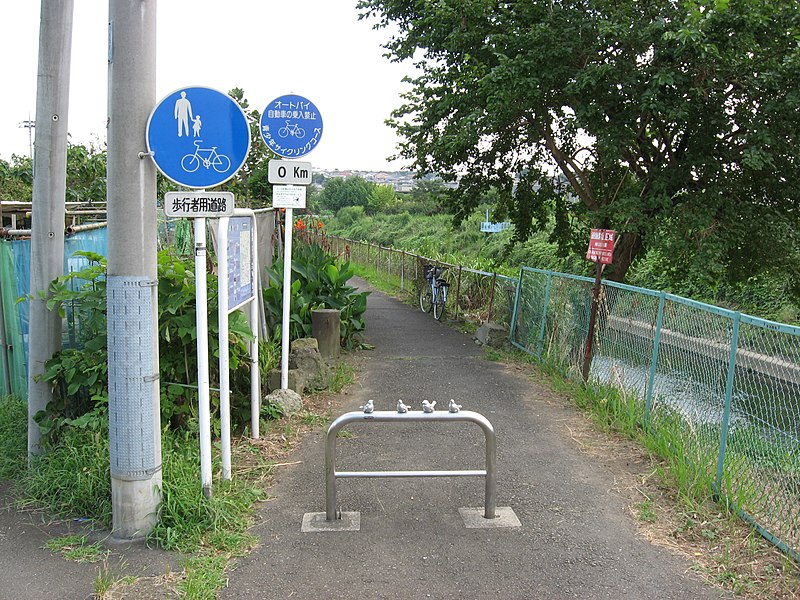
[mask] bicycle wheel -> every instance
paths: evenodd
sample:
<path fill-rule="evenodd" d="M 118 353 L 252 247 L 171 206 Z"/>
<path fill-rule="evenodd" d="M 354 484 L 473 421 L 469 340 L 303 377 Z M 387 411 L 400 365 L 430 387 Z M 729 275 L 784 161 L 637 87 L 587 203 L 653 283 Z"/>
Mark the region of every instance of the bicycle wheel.
<path fill-rule="evenodd" d="M 231 163 L 230 159 L 225 155 L 218 154 L 213 161 L 212 165 L 215 170 L 220 173 L 225 173 L 230 169 Z"/>
<path fill-rule="evenodd" d="M 445 313 L 445 310 L 447 298 L 447 285 L 440 285 L 438 293 L 437 293 L 435 302 L 433 304 L 433 315 L 435 319 L 441 321 Z"/>
<path fill-rule="evenodd" d="M 419 299 L 420 310 L 427 313 L 431 311 L 433 305 L 432 290 L 430 285 L 425 284 L 422 288 L 420 292 Z"/>
<path fill-rule="evenodd" d="M 195 154 L 188 154 L 183 157 L 181 161 L 181 165 L 184 171 L 188 173 L 193 173 L 198 169 L 200 165 L 200 161 L 199 157 Z"/>

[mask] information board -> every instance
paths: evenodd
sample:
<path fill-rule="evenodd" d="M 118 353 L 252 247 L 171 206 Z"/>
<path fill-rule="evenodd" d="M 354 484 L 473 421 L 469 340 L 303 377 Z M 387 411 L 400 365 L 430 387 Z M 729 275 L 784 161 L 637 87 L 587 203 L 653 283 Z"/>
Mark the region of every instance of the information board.
<path fill-rule="evenodd" d="M 252 228 L 252 219 L 248 217 L 231 217 L 228 223 L 228 236 L 227 240 L 228 254 L 228 300 L 229 312 L 235 310 L 254 297 L 255 284 L 254 283 L 255 275 L 253 267 L 254 247 L 255 241 Z"/>

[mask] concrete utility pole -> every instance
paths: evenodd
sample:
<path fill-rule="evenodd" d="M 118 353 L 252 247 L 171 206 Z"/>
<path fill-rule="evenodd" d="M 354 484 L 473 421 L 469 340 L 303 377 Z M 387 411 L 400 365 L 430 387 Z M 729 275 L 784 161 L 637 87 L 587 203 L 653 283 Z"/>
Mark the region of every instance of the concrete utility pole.
<path fill-rule="evenodd" d="M 40 297 L 40 293 L 47 291 L 52 280 L 63 275 L 65 213 L 67 131 L 73 7 L 73 0 L 42 0 L 41 6 L 36 113 L 36 149 L 33 159 L 33 186 L 30 279 L 30 320 L 28 363 L 28 459 L 41 452 L 41 433 L 33 417 L 52 399 L 51 385 L 40 378 L 44 371 L 44 364 L 61 346 L 62 322 L 58 312 L 46 309 L 47 298 Z"/>
<path fill-rule="evenodd" d="M 161 498 L 162 478 L 157 317 L 157 270 L 156 175 L 154 163 L 147 155 L 145 136 L 148 117 L 155 103 L 156 0 L 109 0 L 109 112 L 107 178 L 108 222 L 108 261 L 107 298 L 109 365 L 109 427 L 112 494 L 113 536 L 118 539 L 130 540 L 145 537 L 157 522 L 157 508 Z"/>

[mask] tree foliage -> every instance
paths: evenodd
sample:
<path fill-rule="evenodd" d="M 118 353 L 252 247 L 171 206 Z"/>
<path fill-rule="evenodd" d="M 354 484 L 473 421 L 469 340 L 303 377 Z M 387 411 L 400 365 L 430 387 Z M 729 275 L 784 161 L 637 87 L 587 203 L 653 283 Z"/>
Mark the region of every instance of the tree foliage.
<path fill-rule="evenodd" d="M 768 269 L 781 269 L 800 281 L 796 252 L 774 252 L 776 245 L 798 249 L 798 147 L 800 140 L 800 7 L 795 0 L 700 0 L 645 2 L 637 0 L 440 0 L 434 3 L 405 0 L 360 0 L 361 18 L 378 18 L 376 27 L 397 31 L 385 45 L 392 60 L 415 60 L 420 72 L 390 122 L 404 138 L 399 150 L 419 172 L 437 172 L 450 181 L 460 177 L 460 187 L 452 196 L 457 219 L 466 217 L 489 186 L 498 189 L 498 212 L 510 215 L 520 240 L 555 220 L 553 238 L 565 251 L 584 252 L 590 227 L 614 228 L 619 232 L 611 278 L 622 280 L 635 257 L 654 247 L 676 268 L 736 281 Z"/>
<path fill-rule="evenodd" d="M 359 176 L 353 176 L 345 178 L 338 177 L 329 179 L 319 197 L 320 203 L 326 208 L 335 212 L 344 207 L 349 206 L 359 206 L 368 207 L 370 197 L 376 187 L 374 183 L 370 182 Z"/>
<path fill-rule="evenodd" d="M 9 202 L 13 201 L 20 202 L 29 202 L 32 196 L 32 170 L 30 158 L 21 156 L 14 154 L 10 161 L 0 160 L 0 201 Z"/>
<path fill-rule="evenodd" d="M 235 88 L 229 91 L 229 95 L 239 104 L 246 116 L 251 131 L 251 147 L 244 165 L 237 173 L 234 179 L 228 184 L 229 190 L 235 194 L 237 205 L 258 208 L 270 206 L 272 197 L 272 186 L 268 180 L 268 161 L 279 157 L 269 150 L 260 133 L 260 123 L 261 115 L 259 111 L 251 108 L 242 88 Z"/>
<path fill-rule="evenodd" d="M 384 212 L 393 207 L 397 202 L 397 197 L 393 188 L 391 185 L 375 185 L 367 200 L 367 206 L 369 214 L 374 214 Z"/>

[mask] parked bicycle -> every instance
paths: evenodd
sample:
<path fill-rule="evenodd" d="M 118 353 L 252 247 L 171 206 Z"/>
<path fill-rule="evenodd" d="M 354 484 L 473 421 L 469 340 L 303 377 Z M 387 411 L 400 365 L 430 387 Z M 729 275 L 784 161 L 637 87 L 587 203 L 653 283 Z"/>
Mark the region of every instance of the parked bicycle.
<path fill-rule="evenodd" d="M 427 264 L 423 266 L 423 275 L 425 282 L 422 286 L 419 296 L 419 301 L 420 309 L 424 312 L 429 312 L 433 311 L 433 315 L 436 320 L 441 320 L 445 313 L 449 283 L 441 276 L 446 267 Z"/>

